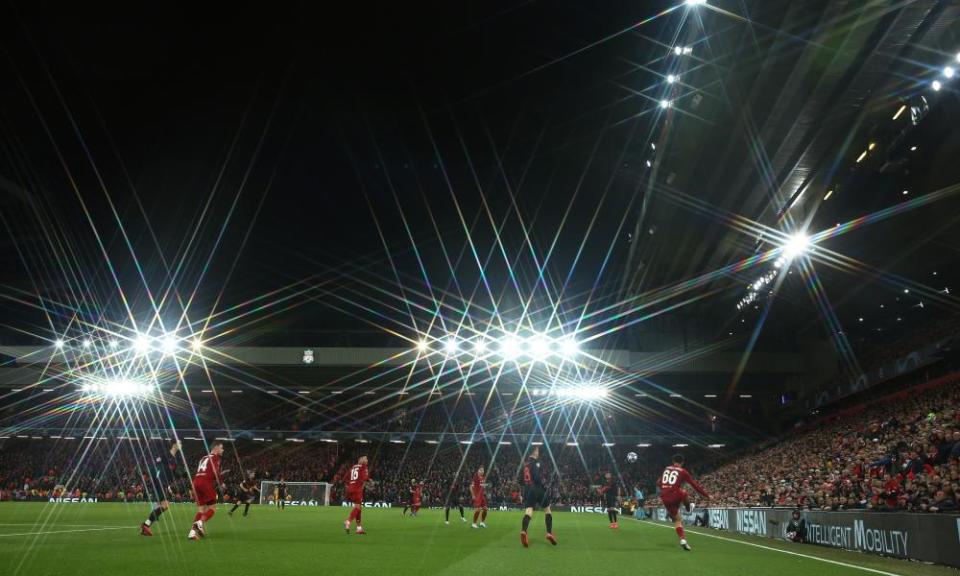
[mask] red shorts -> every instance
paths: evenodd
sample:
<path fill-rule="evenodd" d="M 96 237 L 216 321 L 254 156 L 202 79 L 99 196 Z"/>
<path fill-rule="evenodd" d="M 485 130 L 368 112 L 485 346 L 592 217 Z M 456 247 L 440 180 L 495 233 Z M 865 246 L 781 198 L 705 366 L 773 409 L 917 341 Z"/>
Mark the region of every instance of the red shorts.
<path fill-rule="evenodd" d="M 216 504 L 218 499 L 217 493 L 212 483 L 208 481 L 200 479 L 193 479 L 193 486 L 195 494 L 195 499 L 197 504 L 207 506 Z"/>
<path fill-rule="evenodd" d="M 362 487 L 354 488 L 348 487 L 346 491 L 346 500 L 354 504 L 362 504 L 363 500 L 363 491 Z"/>
<path fill-rule="evenodd" d="M 680 489 L 668 495 L 663 495 L 661 499 L 663 504 L 667 511 L 668 515 L 672 518 L 678 514 L 680 506 L 687 500 L 688 496 L 687 491 Z"/>
<path fill-rule="evenodd" d="M 488 508 L 487 500 L 485 494 L 482 493 L 478 495 L 474 494 L 473 497 L 473 508 Z"/>

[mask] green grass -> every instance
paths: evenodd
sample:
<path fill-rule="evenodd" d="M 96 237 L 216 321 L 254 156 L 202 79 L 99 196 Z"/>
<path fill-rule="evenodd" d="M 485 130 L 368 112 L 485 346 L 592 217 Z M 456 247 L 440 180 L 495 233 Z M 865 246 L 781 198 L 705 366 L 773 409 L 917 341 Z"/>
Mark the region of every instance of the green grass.
<path fill-rule="evenodd" d="M 520 513 L 491 511 L 487 530 L 473 530 L 457 518 L 448 526 L 443 523 L 442 510 L 424 510 L 419 518 L 403 518 L 399 509 L 365 509 L 363 514 L 368 536 L 346 535 L 341 527 L 348 510 L 340 508 L 288 508 L 284 513 L 270 507 L 252 506 L 250 517 L 229 517 L 222 505 L 208 526 L 208 537 L 199 543 L 185 540 L 194 508 L 176 504 L 155 526 L 155 538 L 139 537 L 138 526 L 150 509 L 145 505 L 88 504 L 0 503 L 0 574 L 7 576 L 61 575 L 78 576 L 221 575 L 228 576 L 339 575 L 364 576 L 452 574 L 492 576 L 630 574 L 734 576 L 751 575 L 790 576 L 869 575 L 874 573 L 708 537 L 717 535 L 908 576 L 924 574 L 958 576 L 956 570 L 816 547 L 779 544 L 769 539 L 740 537 L 712 530 L 687 534 L 694 552 L 682 552 L 672 529 L 624 518 L 618 531 L 608 530 L 605 515 L 556 513 L 554 529 L 560 543 L 555 548 L 544 540 L 543 517 L 539 512 L 531 525 L 532 548 L 523 549 L 519 542 Z"/>

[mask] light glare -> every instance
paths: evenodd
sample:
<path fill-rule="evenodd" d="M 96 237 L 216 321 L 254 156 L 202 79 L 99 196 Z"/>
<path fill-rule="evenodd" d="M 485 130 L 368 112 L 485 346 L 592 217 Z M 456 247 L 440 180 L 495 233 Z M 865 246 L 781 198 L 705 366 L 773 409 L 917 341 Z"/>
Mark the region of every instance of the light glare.
<path fill-rule="evenodd" d="M 809 239 L 806 234 L 801 232 L 793 235 L 788 239 L 783 248 L 783 254 L 786 259 L 792 259 L 805 253 L 809 247 Z"/>
<path fill-rule="evenodd" d="M 150 347 L 150 338 L 145 335 L 138 335 L 134 342 L 134 349 L 139 353 L 145 353 L 149 351 Z"/>
<path fill-rule="evenodd" d="M 168 335 L 163 338 L 161 345 L 161 349 L 164 354 L 169 355 L 176 353 L 178 345 L 176 337 L 172 335 Z"/>

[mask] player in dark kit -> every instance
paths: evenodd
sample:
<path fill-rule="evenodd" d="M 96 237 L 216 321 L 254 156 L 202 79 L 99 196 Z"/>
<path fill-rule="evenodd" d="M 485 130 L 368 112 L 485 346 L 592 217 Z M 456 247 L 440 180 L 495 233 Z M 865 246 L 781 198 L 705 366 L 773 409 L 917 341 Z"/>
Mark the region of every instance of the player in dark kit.
<path fill-rule="evenodd" d="M 215 506 L 218 499 L 216 487 L 222 485 L 220 468 L 221 456 L 224 450 L 222 442 L 217 441 L 212 444 L 210 453 L 202 458 L 198 465 L 197 472 L 192 480 L 198 512 L 197 510 L 188 538 L 192 540 L 197 540 L 205 536 L 205 524 L 215 513 Z"/>
<path fill-rule="evenodd" d="M 157 504 L 148 517 L 141 525 L 141 536 L 153 536 L 151 525 L 158 520 L 163 513 L 170 508 L 168 496 L 171 490 L 170 486 L 174 483 L 177 469 L 177 455 L 180 449 L 180 442 L 175 442 L 168 451 L 163 453 L 156 458 L 150 475 L 151 495 Z"/>
<path fill-rule="evenodd" d="M 351 467 L 348 473 L 346 488 L 346 496 L 347 500 L 353 503 L 353 507 L 348 518 L 344 523 L 346 534 L 350 533 L 351 521 L 356 520 L 357 529 L 356 534 L 366 534 L 361 524 L 363 495 L 364 485 L 369 480 L 368 465 L 368 460 L 366 456 L 361 456 L 358 460 L 356 464 Z"/>
<path fill-rule="evenodd" d="M 553 519 L 549 501 L 549 495 L 542 479 L 539 458 L 539 447 L 535 447 L 523 467 L 523 506 L 525 510 L 522 521 L 521 542 L 524 547 L 528 547 L 529 543 L 527 531 L 535 508 L 543 508 L 545 514 L 546 538 L 552 545 L 557 545 L 557 541 L 552 532 L 552 525 Z"/>
<path fill-rule="evenodd" d="M 277 486 L 277 505 L 279 510 L 283 511 L 285 508 L 285 503 L 287 488 L 285 478 L 281 475 L 280 481 Z"/>
<path fill-rule="evenodd" d="M 455 507 L 458 508 L 462 523 L 466 522 L 462 499 L 463 499 L 461 485 L 455 480 L 450 483 L 450 485 L 444 506 L 445 510 L 445 524 L 449 525 L 449 516 L 451 508 Z"/>
<path fill-rule="evenodd" d="M 485 469 L 481 466 L 474 475 L 472 479 L 471 489 L 472 503 L 474 511 L 472 528 L 486 528 L 485 520 L 488 512 L 488 506 L 486 497 L 483 486 L 485 479 Z M 481 521 L 477 524 L 478 517 Z"/>
<path fill-rule="evenodd" d="M 609 520 L 611 529 L 617 529 L 618 525 L 617 516 L 618 512 L 617 508 L 619 496 L 619 488 L 609 471 L 605 475 L 606 484 L 598 490 L 603 497 Z"/>
<path fill-rule="evenodd" d="M 680 546 L 687 551 L 691 549 L 686 540 L 679 509 L 681 503 L 689 513 L 690 507 L 688 493 L 683 488 L 684 483 L 688 484 L 705 498 L 710 498 L 707 493 L 692 477 L 683 467 L 684 459 L 682 455 L 677 454 L 672 457 L 672 466 L 666 467 L 659 482 L 659 486 L 661 493 L 661 500 L 669 516 L 674 522 L 676 531 L 680 539 Z"/>
<path fill-rule="evenodd" d="M 245 505 L 243 515 L 244 517 L 248 516 L 248 512 L 256 490 L 254 481 L 252 477 L 253 472 L 251 472 L 251 478 L 248 480 L 246 479 L 240 482 L 240 493 L 232 509 L 227 513 L 230 517 L 239 507 L 241 503 Z"/>

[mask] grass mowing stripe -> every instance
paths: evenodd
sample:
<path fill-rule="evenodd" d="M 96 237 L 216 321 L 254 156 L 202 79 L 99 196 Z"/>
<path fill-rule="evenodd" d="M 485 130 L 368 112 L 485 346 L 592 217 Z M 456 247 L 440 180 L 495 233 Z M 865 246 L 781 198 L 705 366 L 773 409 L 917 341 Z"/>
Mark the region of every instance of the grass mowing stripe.
<path fill-rule="evenodd" d="M 862 566 L 791 551 L 781 549 L 754 543 L 706 533 L 685 528 L 685 531 L 699 535 L 728 542 L 732 542 L 763 549 L 814 560 L 860 570 L 888 576 L 901 576 L 903 575 Z M 644 523 L 662 528 L 673 530 L 675 528 L 671 525 L 665 525 L 645 520 Z"/>

